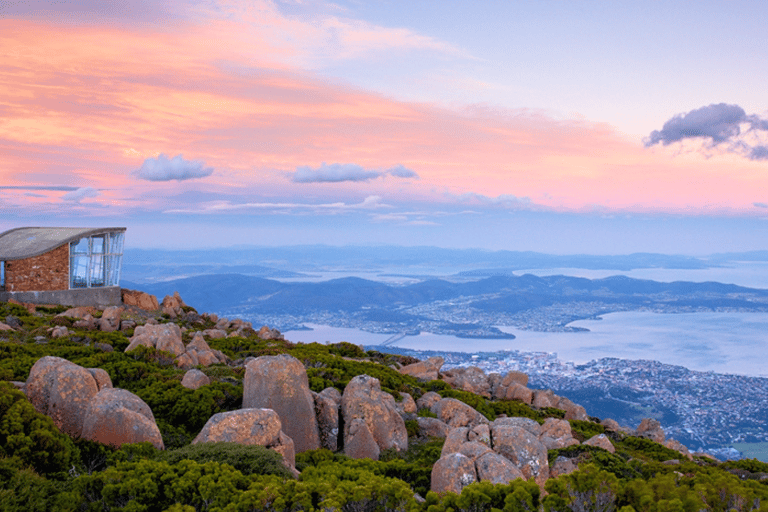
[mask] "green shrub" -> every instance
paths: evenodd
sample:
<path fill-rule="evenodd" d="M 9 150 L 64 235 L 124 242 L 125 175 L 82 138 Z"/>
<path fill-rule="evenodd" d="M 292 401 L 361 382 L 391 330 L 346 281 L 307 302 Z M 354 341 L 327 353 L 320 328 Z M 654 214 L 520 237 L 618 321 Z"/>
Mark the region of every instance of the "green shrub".
<path fill-rule="evenodd" d="M 572 430 L 574 438 L 582 442 L 600 434 L 604 434 L 606 431 L 604 427 L 598 423 L 580 420 L 569 420 Z"/>
<path fill-rule="evenodd" d="M 216 443 L 201 443 L 159 453 L 155 459 L 175 464 L 182 460 L 187 459 L 202 463 L 213 461 L 222 464 L 228 464 L 245 475 L 275 475 L 287 478 L 292 478 L 292 474 L 284 465 L 280 454 L 264 447 L 255 445 L 243 445 L 235 443 L 220 442 Z"/>

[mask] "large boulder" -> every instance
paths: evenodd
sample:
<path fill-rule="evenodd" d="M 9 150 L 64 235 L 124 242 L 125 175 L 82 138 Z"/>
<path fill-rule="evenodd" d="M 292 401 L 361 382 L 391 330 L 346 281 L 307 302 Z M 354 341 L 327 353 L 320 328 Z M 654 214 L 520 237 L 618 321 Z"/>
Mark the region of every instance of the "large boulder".
<path fill-rule="evenodd" d="M 121 289 L 122 301 L 125 306 L 133 306 L 146 311 L 157 311 L 160 307 L 157 298 L 153 295 L 148 294 L 144 292 L 126 289 Z"/>
<path fill-rule="evenodd" d="M 460 453 L 452 453 L 440 458 L 433 466 L 431 476 L 431 490 L 439 494 L 443 494 L 449 492 L 460 494 L 462 489 L 468 485 L 477 481 L 477 477 L 474 463 L 471 459 Z"/>
<path fill-rule="evenodd" d="M 25 387 L 26 396 L 35 407 L 37 411 L 50 417 L 59 429 L 73 437 L 78 437 L 82 436 L 83 420 L 90 403 L 99 391 L 99 385 L 96 379 L 88 370 L 65 359 L 51 356 L 45 356 L 37 361 L 31 369 Z"/>
<path fill-rule="evenodd" d="M 290 437 L 281 430 L 282 426 L 280 418 L 276 412 L 270 409 L 256 408 L 244 408 L 239 410 L 219 413 L 215 414 L 208 420 L 200 433 L 191 443 L 195 444 L 209 442 L 232 442 L 244 445 L 258 445 L 273 449 L 283 455 L 287 465 L 291 467 L 295 466 L 295 459 L 289 458 L 292 454 L 290 449 L 294 443 L 289 441 Z"/>
<path fill-rule="evenodd" d="M 182 379 L 181 384 L 185 388 L 194 390 L 211 383 L 210 378 L 201 371 L 196 369 L 189 369 L 185 374 Z"/>
<path fill-rule="evenodd" d="M 146 324 L 135 328 L 134 334 L 130 340 L 130 344 L 125 350 L 126 354 L 131 351 L 142 345 L 173 354 L 175 356 L 179 356 L 185 352 L 185 347 L 182 340 L 182 335 L 180 327 L 174 323 L 156 324 Z"/>
<path fill-rule="evenodd" d="M 538 485 L 543 486 L 549 476 L 548 458 L 547 449 L 534 434 L 520 426 L 509 425 L 503 424 L 492 424 L 491 428 L 494 451 L 508 459 L 521 471 L 527 480 L 533 479 Z"/>
<path fill-rule="evenodd" d="M 565 411 L 565 420 L 573 420 L 588 421 L 589 418 L 584 407 L 575 403 L 564 397 L 558 397 L 558 402 L 553 406 Z"/>
<path fill-rule="evenodd" d="M 665 443 L 665 434 L 659 421 L 651 418 L 644 418 L 636 430 L 637 436 L 646 438 L 661 444 Z"/>
<path fill-rule="evenodd" d="M 473 366 L 463 368 L 454 368 L 443 373 L 443 379 L 454 387 L 480 395 L 485 397 L 490 398 L 491 394 L 491 387 L 488 378 L 481 368 Z"/>
<path fill-rule="evenodd" d="M 368 458 L 374 460 L 378 460 L 380 453 L 380 449 L 365 420 L 361 418 L 355 418 L 350 423 L 346 431 L 344 449 L 344 454 L 351 458 L 356 459 Z"/>
<path fill-rule="evenodd" d="M 441 395 L 432 391 L 430 391 L 425 393 L 416 401 L 417 409 L 427 409 L 431 410 L 434 405 L 442 399 Z"/>
<path fill-rule="evenodd" d="M 315 402 L 309 387 L 307 374 L 303 365 L 298 359 L 286 354 L 275 356 L 262 356 L 247 362 L 243 385 L 243 408 L 266 408 L 274 410 L 279 416 L 285 433 L 294 440 L 295 450 L 299 453 L 320 448 L 320 439 L 315 410 Z"/>
<path fill-rule="evenodd" d="M 408 436 L 404 421 L 398 412 L 394 398 L 389 394 L 381 391 L 379 379 L 366 375 L 359 375 L 350 380 L 345 388 L 342 398 L 342 416 L 345 422 L 344 435 L 345 447 L 350 434 L 349 427 L 355 419 L 363 419 L 380 449 L 384 450 L 394 448 L 398 451 L 408 449 Z"/>
<path fill-rule="evenodd" d="M 121 326 L 121 315 L 123 311 L 123 307 L 111 306 L 104 309 L 101 318 L 98 319 L 98 326 L 101 331 L 108 332 L 113 332 L 119 330 Z"/>
<path fill-rule="evenodd" d="M 615 448 L 611 442 L 605 434 L 599 434 L 583 442 L 582 444 L 588 446 L 598 447 L 606 450 L 611 453 L 615 453 Z"/>
<path fill-rule="evenodd" d="M 341 394 L 336 388 L 328 387 L 315 396 L 315 409 L 320 439 L 321 447 L 333 451 L 337 451 L 339 447 Z"/>
<path fill-rule="evenodd" d="M 159 449 L 164 449 L 162 437 L 156 423 L 152 412 L 148 405 L 140 398 L 134 394 L 123 389 L 104 388 L 95 395 L 89 405 L 83 421 L 82 438 L 117 447 L 127 443 L 149 442 Z"/>
<path fill-rule="evenodd" d="M 552 418 L 548 418 L 541 427 L 541 433 L 539 436 L 540 441 L 545 445 L 548 450 L 564 448 L 570 446 L 580 444 L 573 436 L 571 426 L 568 420 Z"/>
<path fill-rule="evenodd" d="M 439 419 L 451 427 L 471 427 L 480 424 L 489 423 L 487 419 L 480 413 L 470 406 L 454 398 L 443 398 L 431 407 L 431 411 L 436 414 Z"/>
<path fill-rule="evenodd" d="M 482 481 L 488 481 L 494 484 L 507 484 L 511 481 L 519 478 L 523 479 L 524 475 L 510 460 L 492 451 L 486 453 L 474 460 L 478 479 Z"/>
<path fill-rule="evenodd" d="M 418 426 L 419 435 L 423 437 L 440 438 L 445 439 L 451 428 L 443 422 L 436 418 L 426 417 L 417 417 L 416 419 Z"/>
<path fill-rule="evenodd" d="M 438 377 L 440 369 L 444 363 L 444 359 L 441 357 L 432 357 L 424 361 L 420 361 L 403 367 L 399 369 L 400 373 L 412 376 L 421 381 L 427 381 L 436 380 Z"/>

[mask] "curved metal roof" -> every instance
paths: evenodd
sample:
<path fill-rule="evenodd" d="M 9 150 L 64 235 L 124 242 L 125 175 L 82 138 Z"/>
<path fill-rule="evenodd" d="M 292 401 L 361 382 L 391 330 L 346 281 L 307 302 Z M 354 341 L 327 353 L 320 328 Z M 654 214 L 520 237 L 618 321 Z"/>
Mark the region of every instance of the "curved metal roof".
<path fill-rule="evenodd" d="M 0 234 L 0 260 L 9 261 L 38 256 L 67 243 L 89 236 L 115 232 L 125 232 L 126 228 L 122 227 L 102 228 L 40 227 L 22 227 L 9 230 Z"/>

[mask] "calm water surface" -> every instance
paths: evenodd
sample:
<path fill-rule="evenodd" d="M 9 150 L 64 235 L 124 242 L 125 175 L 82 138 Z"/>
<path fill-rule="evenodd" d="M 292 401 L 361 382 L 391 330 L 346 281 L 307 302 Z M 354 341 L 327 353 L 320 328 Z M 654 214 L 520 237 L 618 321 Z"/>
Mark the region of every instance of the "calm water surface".
<path fill-rule="evenodd" d="M 586 320 L 574 322 L 570 325 L 588 328 L 591 332 L 559 333 L 542 333 L 500 327 L 503 331 L 513 333 L 517 338 L 513 340 L 470 340 L 449 336 L 426 333 L 401 339 L 394 346 L 422 350 L 473 352 L 508 350 L 556 352 L 561 360 L 581 363 L 604 357 L 614 357 L 626 359 L 650 359 L 669 364 L 681 365 L 694 370 L 768 377 L 768 313 L 704 313 L 662 314 L 643 312 L 623 312 L 604 315 L 601 320 Z M 355 329 L 335 328 L 324 326 L 312 326 L 314 331 L 289 331 L 285 333 L 286 339 L 304 342 L 332 342 L 345 341 L 365 345 L 377 345 L 388 339 L 390 335 L 374 334 Z"/>

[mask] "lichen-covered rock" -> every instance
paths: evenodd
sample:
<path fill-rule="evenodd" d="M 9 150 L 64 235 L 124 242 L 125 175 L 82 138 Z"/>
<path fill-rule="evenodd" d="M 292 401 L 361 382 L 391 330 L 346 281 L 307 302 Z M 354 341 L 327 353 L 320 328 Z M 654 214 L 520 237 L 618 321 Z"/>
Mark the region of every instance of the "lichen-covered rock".
<path fill-rule="evenodd" d="M 540 441 L 545 445 L 548 450 L 564 448 L 570 446 L 580 444 L 573 436 L 571 426 L 568 420 L 552 418 L 548 418 L 541 427 L 541 432 L 539 436 Z"/>
<path fill-rule="evenodd" d="M 548 457 L 546 448 L 533 433 L 520 426 L 500 424 L 491 424 L 493 448 L 494 451 L 510 460 L 523 474 L 527 480 L 533 479 L 538 485 L 543 486 L 549 476 Z"/>
<path fill-rule="evenodd" d="M 268 447 L 278 444 L 282 425 L 278 414 L 271 409 L 255 408 L 244 408 L 239 410 L 219 413 L 215 414 L 208 420 L 198 436 L 193 440 L 192 444 L 207 442 L 232 442 L 247 445 L 258 445 Z"/>
<path fill-rule="evenodd" d="M 416 401 L 417 409 L 427 409 L 431 410 L 434 405 L 443 398 L 437 393 L 432 391 L 428 391 L 430 392 L 425 393 Z"/>
<path fill-rule="evenodd" d="M 394 448 L 398 451 L 408 449 L 408 439 L 407 432 L 403 418 L 398 413 L 394 398 L 389 394 L 381 391 L 379 379 L 366 375 L 359 375 L 350 380 L 346 387 L 342 396 L 342 415 L 345 423 L 344 442 L 346 447 L 350 423 L 356 419 L 363 419 L 380 449 L 384 450 Z"/>
<path fill-rule="evenodd" d="M 303 365 L 298 359 L 286 354 L 274 356 L 263 356 L 247 362 L 243 384 L 243 408 L 266 408 L 274 410 L 279 416 L 285 433 L 293 439 L 297 453 L 320 448 L 320 440 L 315 411 L 315 402 L 309 387 L 307 374 Z"/>
<path fill-rule="evenodd" d="M 670 439 L 663 442 L 664 446 L 671 449 L 679 452 L 683 455 L 690 460 L 693 460 L 693 457 L 688 448 L 677 440 Z"/>
<path fill-rule="evenodd" d="M 528 396 L 528 400 L 522 400 L 530 405 L 532 397 L 532 391 L 527 389 L 528 377 L 525 373 L 512 371 L 503 376 L 496 374 L 489 375 L 489 382 L 491 385 L 491 391 L 493 398 L 500 399 L 523 399 L 516 395 L 521 395 Z M 528 393 L 521 391 L 526 389 Z"/>
<path fill-rule="evenodd" d="M 452 427 L 472 427 L 479 424 L 489 423 L 487 419 L 480 413 L 468 405 L 454 398 L 443 398 L 431 407 L 431 411 L 436 414 L 439 419 Z"/>
<path fill-rule="evenodd" d="M 86 369 L 62 358 L 50 356 L 45 356 L 37 361 L 31 369 L 25 387 L 26 396 L 35 407 L 37 411 L 50 417 L 60 430 L 74 437 L 80 437 L 82 433 L 83 421 L 87 409 L 94 396 L 99 392 L 99 386 L 93 375 Z"/>
<path fill-rule="evenodd" d="M 583 442 L 582 444 L 587 446 L 591 446 L 603 448 L 611 453 L 615 453 L 615 449 L 613 445 L 610 441 L 605 434 L 599 434 Z"/>
<path fill-rule="evenodd" d="M 474 461 L 485 454 L 493 451 L 489 446 L 483 443 L 478 442 L 474 441 L 468 441 L 461 445 L 458 452 L 466 456 Z"/>
<path fill-rule="evenodd" d="M 482 481 L 488 481 L 494 484 L 507 484 L 512 481 L 519 478 L 524 479 L 523 473 L 510 461 L 506 458 L 492 451 L 488 451 L 474 461 L 478 479 Z"/>
<path fill-rule="evenodd" d="M 479 424 L 472 427 L 468 433 L 467 437 L 469 441 L 476 441 L 490 446 L 491 442 L 490 433 L 490 428 L 488 424 Z"/>
<path fill-rule="evenodd" d="M 458 453 L 462 445 L 468 442 L 468 434 L 470 429 L 467 427 L 458 427 L 450 430 L 443 445 L 441 452 L 441 458 L 452 453 Z"/>
<path fill-rule="evenodd" d="M 374 460 L 378 460 L 380 453 L 380 449 L 365 420 L 361 418 L 354 418 L 351 422 L 346 430 L 344 442 L 344 453 L 349 457 L 356 459 L 368 458 Z"/>
<path fill-rule="evenodd" d="M 446 438 L 446 437 L 451 429 L 448 425 L 436 418 L 426 417 L 417 417 L 416 419 L 419 429 L 419 434 L 421 437 Z"/>
<path fill-rule="evenodd" d="M 157 311 L 160 307 L 157 298 L 153 295 L 148 294 L 144 292 L 126 289 L 121 289 L 122 301 L 125 306 L 133 306 L 146 311 Z"/>
<path fill-rule="evenodd" d="M 138 396 L 123 389 L 104 388 L 95 395 L 89 405 L 83 421 L 82 437 L 97 442 L 117 447 L 127 443 L 149 442 L 159 449 L 164 448 L 161 435 L 149 406 Z"/>
<path fill-rule="evenodd" d="M 558 397 L 558 402 L 553 406 L 565 411 L 565 420 L 573 420 L 588 421 L 589 418 L 584 407 L 575 403 L 564 397 Z"/>
<path fill-rule="evenodd" d="M 111 379 L 108 373 L 104 370 L 100 368 L 87 368 L 86 370 L 92 375 L 96 382 L 99 391 L 105 388 L 112 388 L 113 386 Z"/>
<path fill-rule="evenodd" d="M 571 459 L 563 456 L 559 456 L 552 465 L 550 469 L 550 478 L 556 478 L 563 475 L 572 473 L 578 469 L 578 465 Z"/>
<path fill-rule="evenodd" d="M 412 376 L 418 380 L 423 381 L 437 380 L 440 369 L 444 363 L 444 359 L 441 357 L 431 357 L 424 361 L 420 361 L 403 367 L 399 369 L 399 372 L 403 374 Z"/>
<path fill-rule="evenodd" d="M 555 406 L 554 393 L 550 390 L 535 390 L 533 393 L 533 397 L 531 405 L 536 408 L 541 409 Z"/>
<path fill-rule="evenodd" d="M 182 379 L 181 384 L 185 388 L 194 390 L 206 385 L 210 385 L 210 378 L 201 371 L 196 369 L 191 369 L 187 371 Z"/>
<path fill-rule="evenodd" d="M 440 458 L 433 466 L 431 476 L 431 490 L 436 493 L 441 494 L 451 492 L 460 494 L 462 489 L 468 485 L 477 481 L 477 477 L 474 462 L 466 456 L 459 453 L 452 453 Z"/>
<path fill-rule="evenodd" d="M 532 404 L 534 395 L 534 391 L 516 382 L 514 382 L 505 388 L 504 396 L 497 396 L 501 399 L 514 400 L 519 400 L 526 404 Z"/>
<path fill-rule="evenodd" d="M 320 392 L 314 397 L 315 401 L 315 409 L 319 432 L 321 447 L 333 451 L 337 451 L 339 447 L 341 394 L 336 388 L 330 387 Z"/>
<path fill-rule="evenodd" d="M 396 400 L 396 407 L 398 412 L 401 416 L 412 415 L 417 412 L 417 407 L 416 403 L 410 394 L 406 393 L 400 393 L 401 397 L 401 401 L 397 402 Z"/>
<path fill-rule="evenodd" d="M 525 429 L 535 436 L 537 437 L 542 435 L 542 426 L 537 422 L 529 418 L 521 417 L 505 417 L 501 418 L 498 418 L 491 424 L 491 428 L 503 426 L 517 426 Z"/>
<path fill-rule="evenodd" d="M 175 319 L 183 314 L 182 306 L 183 302 L 177 292 L 172 296 L 165 296 L 161 304 L 160 303 L 162 313 L 168 315 L 171 319 Z"/>
<path fill-rule="evenodd" d="M 454 368 L 443 373 L 443 379 L 454 387 L 480 395 L 485 397 L 490 398 L 491 394 L 490 384 L 487 376 L 482 369 L 474 366 L 463 368 Z"/>
<path fill-rule="evenodd" d="M 98 326 L 101 331 L 108 332 L 113 332 L 120 329 L 121 315 L 123 311 L 123 308 L 118 306 L 111 306 L 104 309 L 101 318 L 98 319 Z"/>
<path fill-rule="evenodd" d="M 665 434 L 659 421 L 651 418 L 647 418 L 642 420 L 636 431 L 637 435 L 651 440 L 663 444 L 665 440 Z"/>
<path fill-rule="evenodd" d="M 182 341 L 182 335 L 180 327 L 174 323 L 169 323 L 153 325 L 148 323 L 135 329 L 129 345 L 125 350 L 126 354 L 141 345 L 149 347 L 153 347 L 158 350 L 168 352 L 175 356 L 179 356 L 185 352 L 185 347 Z"/>
<path fill-rule="evenodd" d="M 14 329 L 10 326 L 2 322 L 0 322 L 0 331 L 13 331 Z"/>

